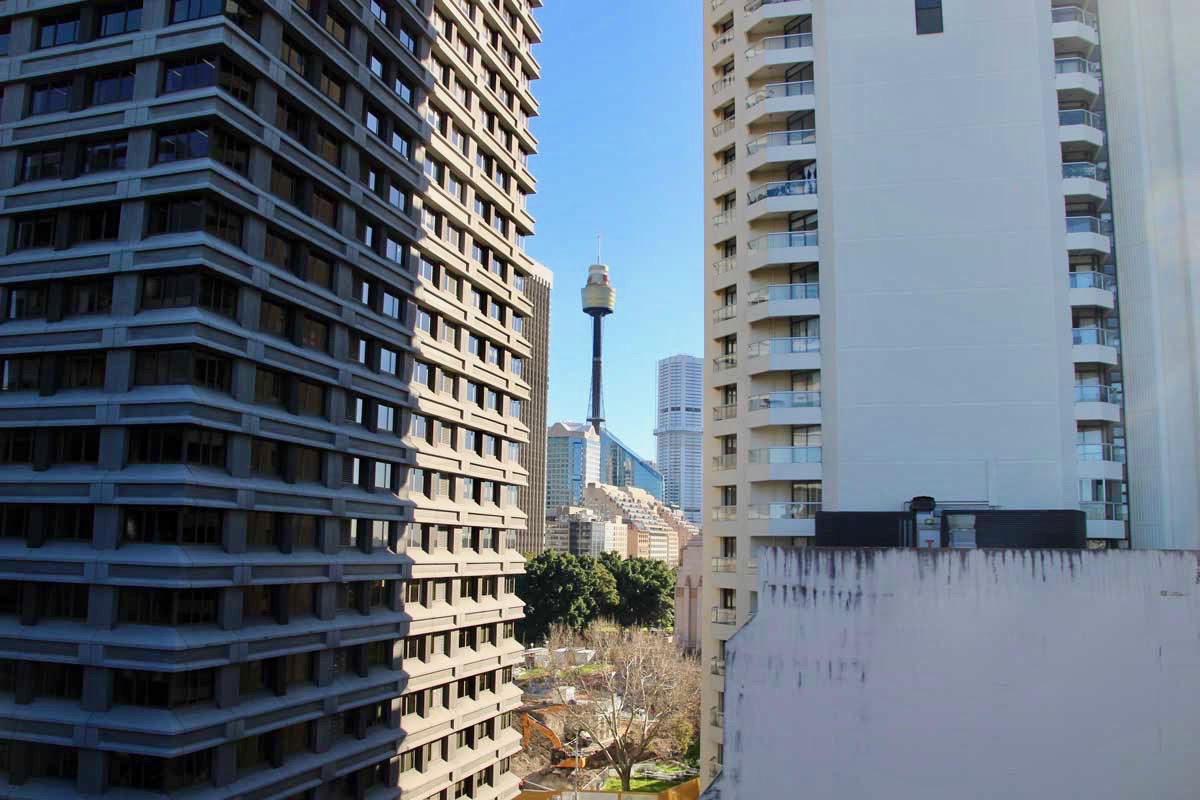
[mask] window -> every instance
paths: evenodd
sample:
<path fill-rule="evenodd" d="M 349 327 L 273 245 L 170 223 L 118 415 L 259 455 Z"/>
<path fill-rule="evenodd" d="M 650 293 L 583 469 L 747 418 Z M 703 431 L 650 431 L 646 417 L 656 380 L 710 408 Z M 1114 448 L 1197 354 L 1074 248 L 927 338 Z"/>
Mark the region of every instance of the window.
<path fill-rule="evenodd" d="M 277 100 L 275 125 L 297 140 L 303 140 L 306 127 L 306 121 L 304 115 L 292 105 L 282 100 Z"/>
<path fill-rule="evenodd" d="M 14 249 L 18 250 L 53 247 L 57 231 L 57 215 L 53 213 L 18 218 L 16 219 Z"/>
<path fill-rule="evenodd" d="M 83 154 L 81 168 L 81 172 L 85 174 L 115 170 L 122 170 L 126 168 L 127 148 L 127 140 L 124 136 L 119 138 L 87 142 L 82 145 Z"/>
<path fill-rule="evenodd" d="M 288 311 L 285 306 L 267 299 L 263 298 L 260 305 L 260 311 L 259 330 L 279 336 L 286 336 Z"/>
<path fill-rule="evenodd" d="M 90 105 L 94 106 L 131 100 L 133 96 L 134 82 L 134 71 L 132 66 L 97 75 L 91 79 Z"/>
<path fill-rule="evenodd" d="M 234 0 L 173 0 L 171 23 L 179 23 L 223 14 L 230 19 L 239 27 L 257 39 L 260 15 L 257 9 L 245 3 Z"/>
<path fill-rule="evenodd" d="M 230 391 L 232 364 L 230 359 L 201 350 L 177 349 L 138 351 L 135 358 L 134 385 L 193 385 L 225 392 Z"/>
<path fill-rule="evenodd" d="M 26 151 L 23 156 L 20 180 L 25 181 L 35 181 L 61 177 L 64 152 L 62 146 L 55 146 L 50 148 Z"/>
<path fill-rule="evenodd" d="M 416 54 L 417 52 L 417 48 L 416 39 L 414 35 L 406 29 L 402 28 L 398 34 L 402 45 L 411 53 Z"/>
<path fill-rule="evenodd" d="M 918 35 L 938 33 L 943 33 L 942 0 L 915 0 L 916 30 Z"/>
<path fill-rule="evenodd" d="M 210 134 L 208 129 L 187 129 L 163 132 L 159 134 L 156 156 L 156 163 L 172 162 L 207 157 L 210 151 Z"/>
<path fill-rule="evenodd" d="M 10 430 L 0 431 L 0 463 L 9 464 L 27 464 L 32 462 L 34 432 L 30 429 L 14 429 Z"/>
<path fill-rule="evenodd" d="M 79 353 L 65 356 L 62 363 L 62 372 L 60 376 L 60 388 L 66 390 L 88 388 L 103 388 L 106 365 L 106 357 L 101 353 Z"/>
<path fill-rule="evenodd" d="M 302 320 L 300 329 L 301 343 L 305 347 L 323 352 L 328 352 L 329 326 L 326 322 L 306 316 Z"/>
<path fill-rule="evenodd" d="M 349 26 L 344 20 L 334 13 L 327 13 L 324 23 L 324 28 L 336 40 L 345 47 L 349 47 Z"/>
<path fill-rule="evenodd" d="M 282 406 L 285 398 L 285 379 L 282 373 L 259 366 L 256 371 L 255 386 L 255 402 L 276 406 Z"/>
<path fill-rule="evenodd" d="M 120 205 L 108 205 L 89 208 L 79 213 L 78 242 L 116 240 L 119 231 L 120 213 Z"/>
<path fill-rule="evenodd" d="M 42 84 L 36 84 L 31 87 L 29 115 L 36 115 L 60 112 L 67 110 L 68 106 L 71 83 L 70 79 Z"/>
<path fill-rule="evenodd" d="M 163 93 L 169 93 L 183 91 L 215 85 L 217 73 L 217 61 L 214 57 L 193 56 L 179 61 L 171 62 L 166 65 L 163 88 Z M 177 1 L 176 7 L 180 6 Z"/>
<path fill-rule="evenodd" d="M 153 203 L 150 208 L 150 223 L 149 234 L 154 235 L 172 233 L 191 232 L 202 230 L 240 247 L 242 232 L 242 215 L 211 199 L 197 198 L 174 198 Z"/>
<path fill-rule="evenodd" d="M 305 70 L 307 63 L 307 56 L 303 48 L 296 44 L 290 39 L 286 37 L 282 41 L 281 57 L 285 64 L 286 64 L 302 76 L 305 74 Z"/>
<path fill-rule="evenodd" d="M 337 219 L 337 200 L 324 191 L 318 189 L 313 191 L 312 200 L 312 216 L 319 221 L 330 227 L 336 227 Z"/>
<path fill-rule="evenodd" d="M 341 81 L 334 77 L 327 71 L 323 71 L 320 79 L 319 88 L 322 93 L 340 107 L 343 103 L 345 87 Z"/>
<path fill-rule="evenodd" d="M 71 16 L 60 17 L 41 21 L 38 28 L 37 49 L 58 46 L 73 43 L 78 40 L 79 28 L 79 17 L 77 13 Z"/>
<path fill-rule="evenodd" d="M 202 466 L 225 467 L 226 435 L 222 432 L 196 428 L 170 427 L 163 428 L 151 427 L 138 427 L 130 430 L 129 461 L 133 464 L 184 463 Z"/>
<path fill-rule="evenodd" d="M 142 309 L 153 309 L 198 306 L 231 317 L 236 313 L 238 291 L 236 286 L 212 275 L 205 273 L 176 272 L 148 275 L 143 278 L 141 305 Z"/>
<path fill-rule="evenodd" d="M 212 702 L 214 698 L 214 669 L 203 669 L 180 673 L 170 673 L 155 671 L 127 670 L 115 670 L 113 685 L 113 702 L 117 705 L 129 705 L 153 708 L 171 709 Z"/>
<path fill-rule="evenodd" d="M 98 12 L 99 18 L 97 37 L 102 38 L 141 30 L 142 10 L 142 0 L 130 0 L 132 1 L 112 6 L 101 7 Z"/>
<path fill-rule="evenodd" d="M 339 142 L 331 132 L 323 128 L 319 128 L 317 134 L 316 151 L 317 155 L 333 166 L 340 167 L 340 161 L 341 147 Z"/>
<path fill-rule="evenodd" d="M 122 535 L 122 541 L 162 544 L 220 545 L 222 536 L 222 512 L 216 509 L 194 508 L 189 507 L 177 508 L 146 506 L 137 506 L 125 508 Z"/>
<path fill-rule="evenodd" d="M 11 35 L 11 24 L 10 20 L 6 19 L 0 22 L 0 55 L 8 55 Z"/>

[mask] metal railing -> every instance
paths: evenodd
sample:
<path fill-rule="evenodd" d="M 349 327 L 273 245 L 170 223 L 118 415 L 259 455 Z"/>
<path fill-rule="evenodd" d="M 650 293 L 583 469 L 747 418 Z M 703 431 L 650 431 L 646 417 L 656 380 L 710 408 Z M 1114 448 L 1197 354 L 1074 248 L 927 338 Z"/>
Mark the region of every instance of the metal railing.
<path fill-rule="evenodd" d="M 798 231 L 774 233 L 767 234 L 748 241 L 748 249 L 752 252 L 763 250 L 785 248 L 818 246 L 818 231 L 814 230 Z"/>
<path fill-rule="evenodd" d="M 1123 503 L 1107 501 L 1080 501 L 1080 507 L 1085 513 L 1087 519 L 1092 520 L 1125 521 L 1127 517 L 1127 507 Z"/>
<path fill-rule="evenodd" d="M 713 607 L 711 617 L 712 622 L 718 624 L 736 624 L 736 609 L 717 607 Z"/>
<path fill-rule="evenodd" d="M 821 502 L 776 502 L 748 506 L 746 519 L 753 520 L 800 520 L 815 519 L 818 512 L 821 508 Z"/>
<path fill-rule="evenodd" d="M 822 447 L 803 446 L 801 447 L 773 447 L 754 449 L 747 451 L 747 460 L 749 465 L 809 464 L 822 463 Z"/>
<path fill-rule="evenodd" d="M 733 84 L 735 79 L 733 75 L 727 75 L 719 79 L 712 84 L 712 92 L 714 95 L 719 93 L 724 89 Z"/>
<path fill-rule="evenodd" d="M 746 566 L 746 571 L 749 573 L 758 573 L 758 562 L 755 558 L 747 561 Z"/>
<path fill-rule="evenodd" d="M 1108 274 L 1096 271 L 1078 271 L 1069 273 L 1070 288 L 1083 289 L 1093 288 L 1111 291 L 1115 289 L 1115 279 Z"/>
<path fill-rule="evenodd" d="M 1098 345 L 1112 347 L 1119 347 L 1119 335 L 1117 331 L 1096 327 L 1072 328 L 1072 340 L 1074 345 Z"/>
<path fill-rule="evenodd" d="M 1059 126 L 1084 125 L 1100 129 L 1104 128 L 1104 118 L 1102 114 L 1085 109 L 1068 109 L 1059 111 Z"/>
<path fill-rule="evenodd" d="M 820 351 L 820 337 L 814 336 L 806 336 L 804 337 L 787 337 L 766 339 L 751 343 L 748 347 L 747 355 L 751 358 L 766 356 L 772 354 L 812 353 Z"/>
<path fill-rule="evenodd" d="M 711 45 L 711 50 L 716 51 L 725 45 L 733 41 L 734 37 L 733 32 L 728 32 L 713 41 Z"/>
<path fill-rule="evenodd" d="M 714 309 L 713 316 L 713 322 L 717 323 L 735 318 L 736 317 L 737 305 L 726 305 Z"/>
<path fill-rule="evenodd" d="M 713 417 L 714 421 L 719 421 L 736 418 L 737 416 L 737 405 L 735 403 L 713 407 Z"/>
<path fill-rule="evenodd" d="M 718 181 L 731 176 L 734 171 L 734 162 L 729 162 L 714 170 L 712 174 L 713 179 Z"/>
<path fill-rule="evenodd" d="M 713 216 L 712 223 L 715 226 L 725 224 L 731 222 L 734 216 L 734 209 L 727 209 Z"/>
<path fill-rule="evenodd" d="M 711 570 L 715 573 L 729 573 L 736 572 L 736 557 L 713 557 L 711 560 Z"/>
<path fill-rule="evenodd" d="M 720 371 L 735 368 L 737 364 L 737 356 L 733 354 L 727 354 L 715 358 L 713 362 L 714 367 L 714 371 Z"/>
<path fill-rule="evenodd" d="M 735 122 L 736 121 L 732 118 L 724 120 L 713 127 L 712 132 L 714 137 L 717 137 L 733 129 Z"/>
<path fill-rule="evenodd" d="M 711 9 L 715 10 L 729 0 L 711 0 L 710 5 Z"/>
<path fill-rule="evenodd" d="M 813 282 L 811 283 L 789 284 L 780 284 L 772 285 L 752 291 L 747 294 L 747 302 L 752 305 L 764 302 L 810 299 L 815 299 L 819 297 L 819 283 Z"/>
<path fill-rule="evenodd" d="M 710 721 L 713 726 L 718 727 L 723 727 L 724 723 L 724 712 L 715 706 L 710 709 Z"/>
<path fill-rule="evenodd" d="M 801 33 L 789 34 L 766 37 L 745 51 L 746 58 L 751 58 L 768 51 L 809 47 L 813 46 L 813 35 L 810 31 Z"/>
<path fill-rule="evenodd" d="M 1098 30 L 1098 18 L 1094 13 L 1080 7 L 1074 6 L 1063 6 L 1050 9 L 1052 10 L 1052 22 L 1080 22 L 1094 29 Z"/>
<path fill-rule="evenodd" d="M 751 188 L 748 193 L 748 204 L 752 205 L 767 198 L 817 194 L 817 179 L 800 179 L 798 180 L 778 181 L 770 182 Z"/>
<path fill-rule="evenodd" d="M 761 135 L 751 140 L 747 144 L 748 154 L 753 155 L 763 148 L 815 144 L 815 129 L 799 129 L 791 131 L 774 132 Z"/>
<path fill-rule="evenodd" d="M 713 262 L 712 267 L 716 274 L 722 274 L 733 269 L 736 263 L 735 257 L 726 257 Z"/>
<path fill-rule="evenodd" d="M 1075 402 L 1087 402 L 1120 404 L 1122 396 L 1121 388 L 1112 386 L 1096 384 L 1075 384 L 1074 389 L 1074 396 Z"/>
<path fill-rule="evenodd" d="M 760 410 L 795 408 L 816 408 L 821 406 L 821 391 L 781 391 L 752 396 L 748 399 L 748 410 L 752 412 Z"/>
<path fill-rule="evenodd" d="M 781 97 L 812 95 L 815 89 L 813 80 L 767 84 L 747 97 L 747 107 L 752 107 L 766 100 Z"/>
<path fill-rule="evenodd" d="M 1110 220 L 1092 216 L 1067 216 L 1066 221 L 1066 228 L 1068 233 L 1095 233 L 1103 235 L 1112 234 L 1112 225 Z"/>
<path fill-rule="evenodd" d="M 1076 456 L 1078 461 L 1093 462 L 1104 462 L 1125 463 L 1125 446 L 1111 443 L 1077 443 L 1076 448 Z"/>
<path fill-rule="evenodd" d="M 710 660 L 710 671 L 712 675 L 723 676 L 725 672 L 726 663 L 725 660 L 714 655 Z"/>
<path fill-rule="evenodd" d="M 1078 74 L 1080 73 L 1100 77 L 1101 67 L 1100 62 L 1095 62 L 1079 57 L 1055 58 L 1055 74 Z"/>
<path fill-rule="evenodd" d="M 1066 162 L 1062 164 L 1063 171 L 1062 173 L 1064 178 L 1089 178 L 1104 182 L 1108 180 L 1108 172 L 1106 168 L 1100 165 L 1090 162 Z"/>
<path fill-rule="evenodd" d="M 715 506 L 712 510 L 712 520 L 717 522 L 728 521 L 735 521 L 737 517 L 737 506 Z"/>
<path fill-rule="evenodd" d="M 744 10 L 747 12 L 755 11 L 765 5 L 769 5 L 781 2 L 786 2 L 789 0 L 750 0 L 744 4 Z"/>
<path fill-rule="evenodd" d="M 732 469 L 736 468 L 737 457 L 736 453 L 717 455 L 713 457 L 713 466 L 714 470 L 720 471 Z"/>

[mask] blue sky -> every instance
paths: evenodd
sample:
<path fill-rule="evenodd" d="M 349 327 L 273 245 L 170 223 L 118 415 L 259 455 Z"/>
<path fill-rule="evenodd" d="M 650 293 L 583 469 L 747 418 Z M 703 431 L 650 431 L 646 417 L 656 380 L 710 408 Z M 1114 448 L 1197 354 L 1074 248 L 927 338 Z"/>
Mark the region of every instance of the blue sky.
<path fill-rule="evenodd" d="M 544 71 L 533 89 L 540 102 L 540 117 L 532 121 L 541 151 L 530 163 L 539 188 L 529 205 L 538 225 L 528 252 L 555 272 L 551 320 L 549 420 L 586 418 L 590 380 L 590 319 L 580 311 L 580 290 L 596 253 L 596 234 L 603 234 L 603 257 L 617 291 L 616 313 L 606 320 L 604 408 L 609 427 L 643 456 L 654 459 L 654 364 L 659 358 L 679 352 L 702 355 L 702 226 L 700 4 L 692 0 L 549 0 L 537 14 L 545 42 L 534 49 Z"/>

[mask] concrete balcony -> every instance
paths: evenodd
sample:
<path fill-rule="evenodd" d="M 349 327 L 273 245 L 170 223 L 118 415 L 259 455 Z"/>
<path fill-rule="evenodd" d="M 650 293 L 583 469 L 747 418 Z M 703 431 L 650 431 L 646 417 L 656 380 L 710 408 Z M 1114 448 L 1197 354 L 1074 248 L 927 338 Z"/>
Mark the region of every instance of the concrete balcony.
<path fill-rule="evenodd" d="M 753 91 L 747 99 L 747 124 L 782 124 L 787 116 L 799 111 L 810 111 L 815 109 L 814 82 L 810 80 L 767 84 Z"/>
<path fill-rule="evenodd" d="M 736 403 L 732 403 L 713 407 L 713 422 L 720 422 L 737 418 L 738 407 Z"/>
<path fill-rule="evenodd" d="M 1069 299 L 1072 307 L 1096 307 L 1111 310 L 1115 308 L 1115 298 L 1116 286 L 1115 279 L 1104 273 L 1092 271 L 1069 272 Z"/>
<path fill-rule="evenodd" d="M 1065 199 L 1079 201 L 1095 201 L 1101 203 L 1107 202 L 1109 195 L 1107 169 L 1090 162 L 1070 162 L 1063 164 L 1063 190 Z"/>
<path fill-rule="evenodd" d="M 1055 59 L 1055 87 L 1060 99 L 1069 98 L 1078 101 L 1089 101 L 1098 97 L 1101 90 L 1101 72 L 1099 63 L 1075 56 Z"/>
<path fill-rule="evenodd" d="M 724 727 L 724 712 L 720 709 L 716 707 L 712 707 L 710 710 L 710 724 L 716 727 Z"/>
<path fill-rule="evenodd" d="M 1112 245 L 1110 236 L 1111 230 L 1110 221 L 1092 216 L 1072 216 L 1066 218 L 1066 237 L 1068 250 L 1072 252 L 1100 254 L 1107 255 L 1111 253 Z"/>
<path fill-rule="evenodd" d="M 769 447 L 747 451 L 746 477 L 752 482 L 765 481 L 805 481 L 820 480 L 822 476 L 822 447 Z"/>
<path fill-rule="evenodd" d="M 713 457 L 712 469 L 715 471 L 725 471 L 735 469 L 737 465 L 737 453 L 720 454 Z"/>
<path fill-rule="evenodd" d="M 820 312 L 819 293 L 819 283 L 785 284 L 772 285 L 752 291 L 747 295 L 747 319 L 752 323 L 774 318 L 789 317 L 805 317 L 818 316 Z"/>
<path fill-rule="evenodd" d="M 812 14 L 812 0 L 750 0 L 743 5 L 745 13 L 742 22 L 748 33 L 752 35 L 771 28 L 778 28 L 779 25 L 793 17 Z"/>
<path fill-rule="evenodd" d="M 713 170 L 712 175 L 712 179 L 714 184 L 718 185 L 729 180 L 734 176 L 736 169 L 735 162 L 729 162 Z"/>
<path fill-rule="evenodd" d="M 737 506 L 714 506 L 712 510 L 711 517 L 712 521 L 720 523 L 727 522 L 736 522 L 737 518 Z"/>
<path fill-rule="evenodd" d="M 715 54 L 719 54 L 724 55 L 724 51 L 730 47 L 735 37 L 732 31 L 724 33 L 713 39 L 710 45 L 711 51 Z"/>
<path fill-rule="evenodd" d="M 1074 388 L 1074 414 L 1076 421 L 1089 422 L 1102 422 L 1119 423 L 1121 419 L 1121 393 L 1118 388 L 1099 384 L 1076 384 Z"/>
<path fill-rule="evenodd" d="M 727 625 L 731 626 L 736 624 L 736 609 L 731 608 L 713 607 L 711 611 L 711 623 L 719 625 Z"/>
<path fill-rule="evenodd" d="M 789 67 L 801 63 L 811 63 L 814 57 L 812 33 L 796 33 L 774 36 L 768 36 L 758 41 L 745 51 L 747 77 L 751 80 L 759 80 L 783 77 Z"/>
<path fill-rule="evenodd" d="M 1052 17 L 1052 35 L 1056 43 L 1063 46 L 1065 50 L 1081 50 L 1099 45 L 1098 22 L 1095 14 L 1083 8 L 1075 6 L 1064 6 L 1051 9 Z"/>
<path fill-rule="evenodd" d="M 724 137 L 730 137 L 736 126 L 736 121 L 734 118 L 724 119 L 712 127 L 712 134 L 715 139 L 719 140 Z M 719 144 L 719 142 L 713 144 Z"/>
<path fill-rule="evenodd" d="M 711 560 L 711 571 L 714 573 L 732 573 L 737 571 L 737 561 L 736 557 L 713 557 Z"/>
<path fill-rule="evenodd" d="M 753 222 L 773 216 L 781 216 L 800 211 L 816 211 L 818 206 L 817 179 L 794 180 L 769 182 L 751 188 L 747 195 L 747 220 Z"/>
<path fill-rule="evenodd" d="M 714 656 L 710 659 L 710 673 L 715 676 L 723 676 L 725 673 L 725 659 Z"/>
<path fill-rule="evenodd" d="M 1059 135 L 1060 143 L 1076 146 L 1089 145 L 1098 150 L 1105 145 L 1104 118 L 1101 114 L 1084 109 L 1067 109 L 1059 111 Z"/>
<path fill-rule="evenodd" d="M 733 354 L 726 354 L 713 359 L 713 369 L 714 373 L 734 369 L 737 367 L 737 356 Z"/>
<path fill-rule="evenodd" d="M 1097 539 L 1126 539 L 1126 529 L 1127 509 L 1122 503 L 1099 501 L 1081 501 L 1080 508 L 1085 512 L 1087 519 L 1087 537 Z"/>
<path fill-rule="evenodd" d="M 1107 443 L 1081 443 L 1076 445 L 1076 456 L 1080 480 L 1124 480 L 1125 451 L 1123 446 Z"/>
<path fill-rule="evenodd" d="M 736 257 L 732 256 L 727 256 L 713 262 L 711 266 L 716 275 L 721 275 L 731 271 L 736 267 Z"/>
<path fill-rule="evenodd" d="M 730 92 L 736 80 L 733 75 L 726 75 L 716 80 L 712 85 L 712 95 L 719 96 Z"/>
<path fill-rule="evenodd" d="M 748 506 L 745 528 L 752 536 L 815 536 L 815 521 L 817 512 L 822 508 L 820 502 L 770 502 Z"/>
<path fill-rule="evenodd" d="M 822 424 L 821 393 L 816 391 L 784 391 L 756 395 L 749 398 L 747 424 L 752 429 L 764 428 L 774 426 L 803 426 Z"/>
<path fill-rule="evenodd" d="M 737 305 L 726 305 L 714 308 L 712 318 L 714 326 L 717 328 L 716 335 L 725 335 L 726 332 L 732 332 L 735 327 L 737 312 Z M 724 331 L 725 328 L 729 328 L 729 331 Z"/>
<path fill-rule="evenodd" d="M 1116 367 L 1118 359 L 1119 335 L 1114 331 L 1095 327 L 1074 328 L 1072 332 L 1073 354 L 1073 362 L 1087 364 L 1102 364 Z"/>
<path fill-rule="evenodd" d="M 815 263 L 819 260 L 818 245 L 818 232 L 814 230 L 769 233 L 750 240 L 747 244 L 746 266 L 751 271 L 775 265 Z"/>
<path fill-rule="evenodd" d="M 808 371 L 820 369 L 820 337 L 786 337 L 761 340 L 750 344 L 747 353 L 747 367 L 751 375 L 777 371 Z"/>
<path fill-rule="evenodd" d="M 788 131 L 770 132 L 757 136 L 747 143 L 746 164 L 747 171 L 752 174 L 756 171 L 768 166 L 815 159 L 817 155 L 815 129 L 798 129 Z"/>

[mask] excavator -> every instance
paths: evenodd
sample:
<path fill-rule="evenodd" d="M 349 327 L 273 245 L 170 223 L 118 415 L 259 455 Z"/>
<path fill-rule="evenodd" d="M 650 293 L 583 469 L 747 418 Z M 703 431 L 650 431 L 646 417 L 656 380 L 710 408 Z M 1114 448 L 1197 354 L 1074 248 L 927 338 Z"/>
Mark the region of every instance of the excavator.
<path fill-rule="evenodd" d="M 551 766 L 557 769 L 573 770 L 577 768 L 584 769 L 601 765 L 605 759 L 603 750 L 581 754 L 578 763 L 574 756 L 567 753 L 563 743 L 558 733 L 526 712 L 521 717 L 523 748 L 528 749 L 534 734 L 538 734 L 549 741 Z"/>

